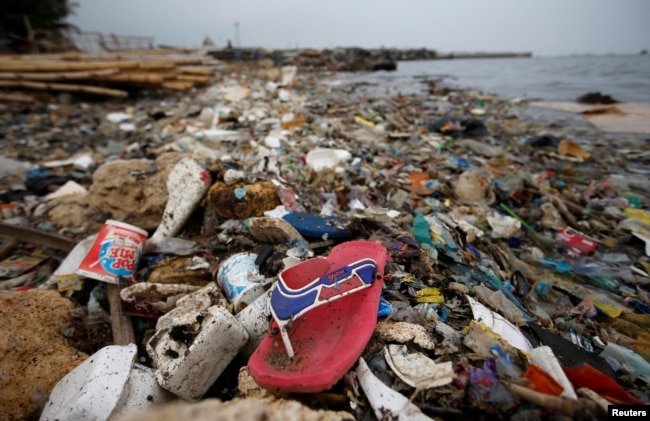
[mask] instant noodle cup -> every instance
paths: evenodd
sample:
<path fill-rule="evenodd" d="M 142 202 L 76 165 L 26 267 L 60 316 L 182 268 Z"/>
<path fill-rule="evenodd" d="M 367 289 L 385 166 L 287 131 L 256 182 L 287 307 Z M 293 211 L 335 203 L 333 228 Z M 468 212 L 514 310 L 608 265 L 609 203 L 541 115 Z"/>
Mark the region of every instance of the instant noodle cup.
<path fill-rule="evenodd" d="M 146 231 L 138 227 L 114 220 L 107 220 L 98 234 L 90 249 L 76 271 L 79 275 L 109 283 L 117 284 L 120 277 L 133 280 L 133 275 L 137 269 L 142 253 L 143 247 L 148 235 Z"/>

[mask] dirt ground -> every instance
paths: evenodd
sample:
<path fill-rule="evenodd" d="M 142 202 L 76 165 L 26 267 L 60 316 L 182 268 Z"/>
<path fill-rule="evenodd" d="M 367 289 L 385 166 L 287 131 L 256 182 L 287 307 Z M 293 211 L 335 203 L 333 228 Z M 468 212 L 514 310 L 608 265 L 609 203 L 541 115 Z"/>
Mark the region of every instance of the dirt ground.
<path fill-rule="evenodd" d="M 47 290 L 32 290 L 25 292 L 2 293 L 0 297 L 0 357 L 0 418 L 4 420 L 32 419 L 38 416 L 52 389 L 61 378 L 86 359 L 87 355 L 70 346 L 61 331 L 69 322 L 69 314 L 74 308 L 73 303 L 60 295 L 57 291 Z"/>

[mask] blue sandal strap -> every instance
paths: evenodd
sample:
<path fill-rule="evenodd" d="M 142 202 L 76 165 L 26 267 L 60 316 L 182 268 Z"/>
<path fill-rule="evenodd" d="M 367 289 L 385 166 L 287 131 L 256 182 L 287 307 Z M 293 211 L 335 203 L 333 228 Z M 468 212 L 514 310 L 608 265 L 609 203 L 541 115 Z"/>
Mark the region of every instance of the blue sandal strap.
<path fill-rule="evenodd" d="M 292 320 L 321 305 L 343 297 L 372 285 L 377 264 L 373 259 L 365 258 L 349 264 L 329 272 L 311 282 L 302 288 L 292 289 L 287 286 L 281 273 L 272 291 L 270 301 L 271 312 L 280 329 L 281 336 L 289 357 L 293 357 L 294 353 L 288 335 L 288 326 Z"/>
<path fill-rule="evenodd" d="M 287 286 L 281 273 L 271 296 L 271 305 L 279 319 L 289 319 L 300 315 L 314 307 L 341 297 L 357 290 L 370 286 L 374 280 L 374 272 L 376 268 L 376 262 L 371 259 L 362 259 L 332 271 L 311 282 L 304 288 L 292 289 Z M 355 276 L 359 277 L 360 282 L 354 282 Z"/>

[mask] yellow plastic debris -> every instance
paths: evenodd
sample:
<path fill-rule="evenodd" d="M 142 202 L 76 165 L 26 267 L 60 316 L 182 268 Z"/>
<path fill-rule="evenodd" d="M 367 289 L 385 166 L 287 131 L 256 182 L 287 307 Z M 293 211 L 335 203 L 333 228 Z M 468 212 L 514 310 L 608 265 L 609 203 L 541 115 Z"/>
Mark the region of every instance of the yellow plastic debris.
<path fill-rule="evenodd" d="M 355 116 L 355 122 L 371 127 L 375 127 L 375 123 L 369 120 L 367 120 L 359 116 Z"/>
<path fill-rule="evenodd" d="M 419 303 L 444 303 L 444 296 L 441 295 L 439 289 L 434 287 L 428 287 L 417 291 L 416 295 L 417 295 L 416 301 Z"/>

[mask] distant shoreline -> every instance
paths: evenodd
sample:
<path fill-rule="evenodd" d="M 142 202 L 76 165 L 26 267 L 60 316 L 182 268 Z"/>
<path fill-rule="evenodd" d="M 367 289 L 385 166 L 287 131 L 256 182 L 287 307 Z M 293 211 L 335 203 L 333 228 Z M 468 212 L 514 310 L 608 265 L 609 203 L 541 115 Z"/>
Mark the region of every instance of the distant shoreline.
<path fill-rule="evenodd" d="M 492 58 L 529 58 L 533 56 L 533 52 L 478 52 L 472 53 L 452 52 L 450 53 L 443 53 L 445 54 L 437 53 L 436 57 L 431 58 L 435 60 L 440 59 L 471 59 L 475 58 L 479 59 Z"/>

